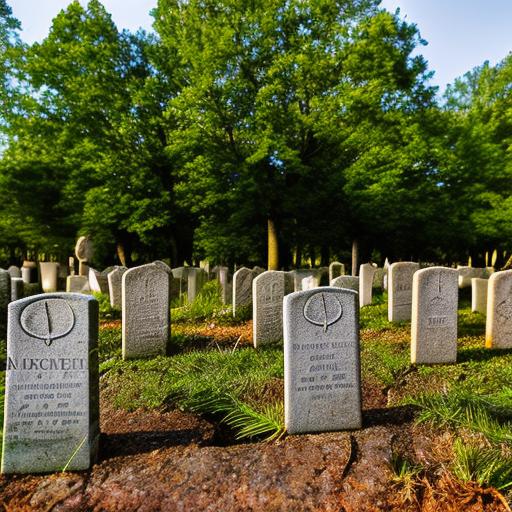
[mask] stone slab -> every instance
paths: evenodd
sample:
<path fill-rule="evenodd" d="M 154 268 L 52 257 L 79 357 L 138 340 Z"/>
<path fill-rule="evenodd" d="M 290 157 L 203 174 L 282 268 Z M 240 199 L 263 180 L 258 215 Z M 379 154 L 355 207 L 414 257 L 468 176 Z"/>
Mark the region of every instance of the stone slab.
<path fill-rule="evenodd" d="M 22 298 L 23 298 L 24 294 L 24 283 L 22 278 L 20 277 L 11 277 L 11 302 L 13 302 Z"/>
<path fill-rule="evenodd" d="M 333 283 L 331 282 L 337 277 L 345 275 L 345 265 L 340 262 L 336 261 L 329 264 L 329 283 Z"/>
<path fill-rule="evenodd" d="M 414 262 L 397 262 L 390 265 L 388 276 L 388 320 L 391 322 L 397 322 L 410 320 L 412 311 L 412 292 L 413 276 L 415 272 L 419 270 L 419 264 Z"/>
<path fill-rule="evenodd" d="M 373 281 L 376 270 L 375 266 L 369 263 L 365 263 L 360 266 L 359 273 L 359 299 L 360 307 L 372 304 L 372 299 Z"/>
<path fill-rule="evenodd" d="M 359 311 L 356 291 L 331 287 L 323 287 L 319 289 L 292 293 L 284 298 L 284 358 L 285 380 L 285 425 L 289 434 L 355 429 L 362 428 L 361 400 L 359 328 L 358 321 Z"/>
<path fill-rule="evenodd" d="M 8 313 L 7 315 L 8 306 L 11 301 L 11 277 L 8 271 L 0 268 L 0 339 L 5 340 L 7 336 L 7 323 Z"/>
<path fill-rule="evenodd" d="M 53 262 L 40 262 L 39 264 L 40 270 L 41 284 L 43 292 L 48 293 L 55 293 L 58 289 L 58 275 L 59 263 Z"/>
<path fill-rule="evenodd" d="M 111 271 L 107 274 L 107 278 L 109 290 L 110 300 L 111 307 L 117 309 L 121 309 L 122 305 L 122 277 L 124 273 L 128 270 L 126 267 L 118 266 Z"/>
<path fill-rule="evenodd" d="M 488 279 L 478 278 L 471 278 L 472 294 L 472 304 L 471 308 L 472 312 L 477 312 L 481 313 L 485 315 L 487 311 L 487 301 L 488 283 Z"/>
<path fill-rule="evenodd" d="M 233 314 L 235 317 L 238 311 L 242 308 L 252 306 L 252 283 L 257 274 L 254 270 L 243 267 L 234 272 L 232 288 L 233 290 Z"/>
<path fill-rule="evenodd" d="M 458 275 L 457 270 L 443 267 L 431 267 L 417 271 L 413 278 L 411 337 L 411 362 L 431 364 L 438 363 L 456 363 L 457 351 L 457 319 L 458 297 Z"/>
<path fill-rule="evenodd" d="M 9 305 L 9 317 L 4 428 L 2 467 L 2 473 L 35 473 L 60 471 L 65 468 L 69 470 L 86 470 L 95 462 L 99 436 L 99 395 L 97 343 L 98 335 L 98 303 L 93 297 L 76 294 L 58 293 L 38 295 L 19 300 Z"/>
<path fill-rule="evenodd" d="M 336 287 L 354 290 L 354 291 L 359 292 L 359 277 L 353 276 L 344 275 L 336 278 L 332 281 L 331 286 Z"/>
<path fill-rule="evenodd" d="M 100 272 L 90 267 L 88 276 L 89 278 L 89 286 L 92 292 L 103 293 L 109 295 L 109 291 L 108 274 L 106 273 Z"/>
<path fill-rule="evenodd" d="M 506 349 L 512 348 L 512 270 L 501 271 L 496 272 L 490 276 L 488 286 L 487 308 L 486 331 L 486 338 L 485 343 L 487 348 Z"/>

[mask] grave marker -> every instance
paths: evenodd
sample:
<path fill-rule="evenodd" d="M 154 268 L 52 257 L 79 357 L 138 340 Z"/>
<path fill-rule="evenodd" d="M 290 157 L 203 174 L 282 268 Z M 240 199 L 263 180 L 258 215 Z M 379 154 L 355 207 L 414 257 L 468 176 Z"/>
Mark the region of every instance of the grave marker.
<path fill-rule="evenodd" d="M 478 312 L 486 315 L 487 309 L 487 298 L 488 286 L 489 280 L 481 278 L 471 278 L 472 292 L 472 306 L 471 308 L 472 312 Z"/>
<path fill-rule="evenodd" d="M 24 283 L 22 278 L 20 277 L 11 277 L 11 302 L 13 302 L 22 298 L 23 298 L 24 292 Z"/>
<path fill-rule="evenodd" d="M 486 348 L 501 349 L 512 348 L 512 270 L 501 271 L 496 272 L 490 276 L 488 284 L 487 310 L 486 329 Z"/>
<path fill-rule="evenodd" d="M 41 284 L 43 292 L 48 293 L 53 293 L 57 291 L 58 287 L 58 275 L 59 263 L 53 262 L 39 262 L 41 278 Z"/>
<path fill-rule="evenodd" d="M 336 278 L 345 274 L 345 265 L 342 263 L 335 261 L 336 262 L 332 262 L 329 266 L 329 283 L 333 283 L 331 282 Z"/>
<path fill-rule="evenodd" d="M 334 279 L 331 284 L 332 287 L 336 287 L 354 290 L 354 291 L 359 292 L 359 277 L 353 276 L 344 275 Z"/>
<path fill-rule="evenodd" d="M 8 271 L 0 269 L 0 339 L 5 340 L 7 335 L 7 313 L 8 305 L 11 301 L 11 277 Z"/>
<path fill-rule="evenodd" d="M 376 267 L 369 263 L 367 263 L 360 266 L 359 275 L 359 295 L 360 307 L 372 304 L 372 295 L 373 281 L 374 275 L 376 271 Z"/>
<path fill-rule="evenodd" d="M 388 320 L 392 322 L 411 320 L 412 302 L 412 293 L 413 275 L 419 268 L 419 264 L 412 262 L 397 262 L 390 265 L 388 276 Z"/>
<path fill-rule="evenodd" d="M 250 307 L 252 304 L 252 284 L 256 275 L 256 271 L 243 267 L 235 272 L 233 276 L 233 314 L 235 317 L 238 310 L 243 307 Z"/>
<path fill-rule="evenodd" d="M 122 276 L 128 269 L 125 267 L 120 266 L 115 268 L 107 274 L 107 278 L 110 298 L 110 303 L 112 308 L 121 309 L 122 305 Z"/>

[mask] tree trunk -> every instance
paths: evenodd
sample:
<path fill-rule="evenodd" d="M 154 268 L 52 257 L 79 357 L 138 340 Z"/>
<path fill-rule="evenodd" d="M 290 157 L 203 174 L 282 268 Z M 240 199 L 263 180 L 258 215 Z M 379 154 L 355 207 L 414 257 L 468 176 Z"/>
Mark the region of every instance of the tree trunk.
<path fill-rule="evenodd" d="M 267 222 L 268 230 L 268 270 L 279 270 L 279 254 L 277 232 L 275 224 L 273 219 L 268 218 L 268 224 Z"/>
<path fill-rule="evenodd" d="M 358 263 L 359 253 L 359 249 L 358 240 L 354 238 L 352 245 L 352 276 L 357 276 L 358 272 L 359 262 Z"/>

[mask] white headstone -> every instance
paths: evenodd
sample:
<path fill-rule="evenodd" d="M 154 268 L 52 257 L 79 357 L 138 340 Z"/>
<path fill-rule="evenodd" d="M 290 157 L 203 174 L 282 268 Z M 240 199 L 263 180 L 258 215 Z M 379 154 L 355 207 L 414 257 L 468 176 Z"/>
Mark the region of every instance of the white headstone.
<path fill-rule="evenodd" d="M 115 268 L 107 274 L 108 288 L 109 286 L 110 303 L 112 308 L 121 309 L 122 305 L 122 276 L 128 269 L 125 267 L 120 266 Z"/>
<path fill-rule="evenodd" d="M 376 271 L 376 267 L 369 263 L 360 265 L 359 276 L 359 295 L 360 307 L 372 304 L 372 295 L 373 281 L 374 275 Z"/>
<path fill-rule="evenodd" d="M 457 270 L 443 267 L 431 267 L 417 271 L 414 275 L 413 279 L 411 337 L 411 363 L 456 363 L 457 349 L 457 318 L 458 296 L 458 275 Z"/>
<path fill-rule="evenodd" d="M 233 276 L 233 314 L 235 317 L 238 309 L 238 311 L 243 307 L 248 307 L 252 306 L 252 283 L 256 275 L 256 271 L 243 267 L 235 272 Z"/>
<path fill-rule="evenodd" d="M 487 276 L 487 272 L 486 268 L 479 268 L 467 266 L 458 266 L 457 269 L 459 277 L 458 280 L 459 288 L 464 288 L 471 287 L 471 278 L 484 278 Z"/>
<path fill-rule="evenodd" d="M 57 291 L 58 287 L 58 273 L 59 263 L 53 262 L 40 262 L 41 284 L 43 292 L 48 293 L 53 293 Z"/>
<path fill-rule="evenodd" d="M 20 278 L 22 277 L 20 268 L 16 266 L 10 266 L 7 270 L 13 279 L 14 278 Z"/>
<path fill-rule="evenodd" d="M 360 359 L 357 293 L 351 290 L 328 287 L 323 287 L 318 289 L 290 294 L 284 298 L 284 353 L 285 397 L 285 424 L 289 434 L 342 430 L 361 428 L 362 421 L 361 404 Z"/>
<path fill-rule="evenodd" d="M 122 277 L 122 350 L 123 358 L 151 357 L 157 355 L 164 355 L 168 352 L 170 337 L 170 284 L 171 270 L 165 263 L 157 261 L 150 264 L 144 265 L 127 270 Z"/>
<path fill-rule="evenodd" d="M 331 282 L 336 278 L 345 274 L 345 268 L 344 264 L 336 261 L 332 262 L 329 266 L 329 283 L 333 283 Z"/>
<path fill-rule="evenodd" d="M 90 291 L 88 276 L 72 275 L 67 277 L 66 284 L 66 291 L 73 293 L 80 293 Z"/>
<path fill-rule="evenodd" d="M 412 262 L 396 262 L 390 266 L 388 274 L 388 320 L 391 322 L 406 321 L 411 319 L 413 274 L 419 269 L 419 264 Z"/>
<path fill-rule="evenodd" d="M 334 279 L 331 284 L 331 286 L 336 287 L 354 290 L 354 291 L 359 292 L 359 277 L 353 276 L 344 275 Z"/>
<path fill-rule="evenodd" d="M 472 312 L 478 312 L 486 315 L 487 306 L 488 279 L 478 278 L 471 278 L 472 292 L 472 304 L 471 308 Z"/>
<path fill-rule="evenodd" d="M 512 348 L 512 270 L 498 271 L 490 276 L 488 286 L 487 308 L 486 331 L 486 339 L 485 343 L 487 348 L 492 348 L 505 349 Z"/>
<path fill-rule="evenodd" d="M 19 300 L 9 305 L 9 326 L 7 346 L 7 365 L 2 467 L 2 473 L 34 473 L 62 471 L 64 467 L 70 470 L 86 470 L 95 462 L 99 436 L 99 418 L 98 409 L 99 393 L 97 343 L 98 333 L 98 303 L 94 298 L 76 294 L 58 293 L 38 295 Z"/>
<path fill-rule="evenodd" d="M 188 302 L 193 302 L 197 296 L 208 279 L 208 275 L 203 269 L 192 267 L 188 267 Z"/>
<path fill-rule="evenodd" d="M 18 300 L 22 298 L 23 298 L 24 292 L 24 283 L 22 278 L 20 277 L 11 277 L 11 302 Z"/>
<path fill-rule="evenodd" d="M 91 291 L 98 293 L 103 293 L 108 295 L 109 293 L 108 274 L 103 273 L 96 270 L 90 267 L 89 272 L 89 284 Z"/>

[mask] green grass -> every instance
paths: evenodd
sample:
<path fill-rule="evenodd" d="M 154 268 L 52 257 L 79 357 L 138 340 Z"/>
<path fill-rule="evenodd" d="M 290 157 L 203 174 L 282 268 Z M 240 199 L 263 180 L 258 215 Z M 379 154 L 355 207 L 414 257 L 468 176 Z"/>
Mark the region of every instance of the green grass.
<path fill-rule="evenodd" d="M 108 294 L 98 292 L 91 293 L 98 302 L 99 306 L 99 314 L 100 320 L 113 320 L 121 318 L 121 310 L 112 307 L 110 302 L 110 298 Z"/>

